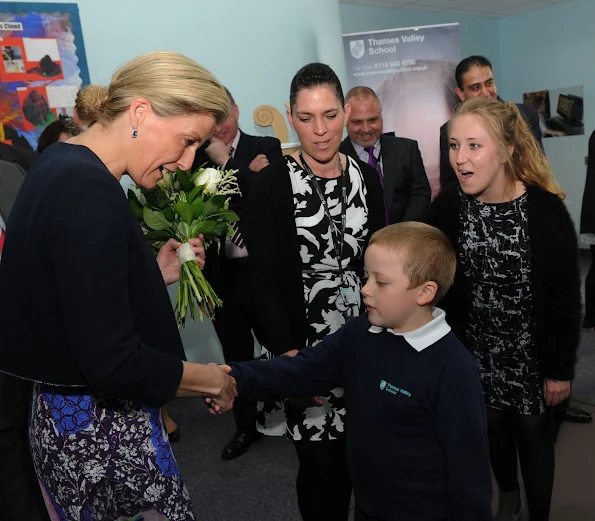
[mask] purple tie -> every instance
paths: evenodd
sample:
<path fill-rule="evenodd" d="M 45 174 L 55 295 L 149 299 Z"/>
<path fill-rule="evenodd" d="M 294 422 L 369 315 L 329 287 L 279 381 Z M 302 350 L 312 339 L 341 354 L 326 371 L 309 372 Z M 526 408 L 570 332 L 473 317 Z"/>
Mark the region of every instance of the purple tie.
<path fill-rule="evenodd" d="M 377 171 L 379 175 L 380 183 L 384 192 L 384 179 L 381 164 L 376 158 L 374 154 L 374 146 L 370 146 L 363 149 L 368 153 L 368 164 L 372 167 Z M 388 209 L 385 208 L 385 215 L 386 225 L 390 224 L 388 213 Z"/>

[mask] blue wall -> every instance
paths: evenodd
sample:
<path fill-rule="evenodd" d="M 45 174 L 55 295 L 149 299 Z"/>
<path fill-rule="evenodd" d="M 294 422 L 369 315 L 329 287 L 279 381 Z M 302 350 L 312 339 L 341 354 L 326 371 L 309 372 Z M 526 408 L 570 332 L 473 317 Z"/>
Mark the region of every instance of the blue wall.
<path fill-rule="evenodd" d="M 578 225 L 586 170 L 584 159 L 587 154 L 588 137 L 595 127 L 595 67 L 592 62 L 595 49 L 595 3 L 591 0 L 576 0 L 568 3 L 499 20 L 499 36 L 502 68 L 498 78 L 499 90 L 504 98 L 522 102 L 522 93 L 580 85 L 584 85 L 585 113 L 585 136 L 551 138 L 544 140 L 545 149 L 551 166 L 567 195 L 568 208 Z"/>
<path fill-rule="evenodd" d="M 261 104 L 273 105 L 284 114 L 292 77 L 301 66 L 312 61 L 324 61 L 333 67 L 340 76 L 345 75 L 338 0 L 300 0 L 298 5 L 292 0 L 259 0 L 253 1 L 231 0 L 123 0 L 77 0 L 92 83 L 107 84 L 113 72 L 131 58 L 148 51 L 165 50 L 181 52 L 207 67 L 231 90 L 241 110 L 240 125 L 248 133 L 268 134 L 270 129 L 258 128 L 253 121 L 253 110 Z"/>

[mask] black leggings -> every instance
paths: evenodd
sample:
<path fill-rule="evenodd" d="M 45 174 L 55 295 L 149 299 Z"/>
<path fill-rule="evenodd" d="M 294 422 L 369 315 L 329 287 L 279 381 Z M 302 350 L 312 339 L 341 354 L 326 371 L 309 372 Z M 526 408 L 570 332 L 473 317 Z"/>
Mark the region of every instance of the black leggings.
<path fill-rule="evenodd" d="M 294 442 L 299 461 L 299 468 L 297 478 L 297 494 L 299 507 L 303 521 L 347 521 L 348 517 L 352 487 L 349 478 L 347 466 L 345 437 L 337 440 L 309 441 L 302 440 Z"/>
<path fill-rule="evenodd" d="M 520 461 L 530 517 L 530 521 L 548 521 L 553 488 L 555 461 L 553 438 L 549 414 L 524 416 L 512 412 L 497 410 L 487 406 L 488 433 L 491 465 L 501 492 L 507 493 L 519 490 L 517 467 L 517 450 Z"/>

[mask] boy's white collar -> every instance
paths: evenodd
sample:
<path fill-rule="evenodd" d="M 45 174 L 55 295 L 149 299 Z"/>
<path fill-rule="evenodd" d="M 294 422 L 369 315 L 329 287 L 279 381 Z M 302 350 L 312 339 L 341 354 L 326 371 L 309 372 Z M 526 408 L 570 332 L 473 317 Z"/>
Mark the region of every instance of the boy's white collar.
<path fill-rule="evenodd" d="M 432 313 L 433 320 L 421 327 L 412 331 L 401 333 L 397 333 L 388 328 L 386 330 L 396 336 L 402 336 L 416 351 L 420 352 L 432 345 L 445 336 L 452 330 L 446 321 L 446 313 L 441 309 L 435 307 Z M 373 333 L 379 333 L 385 330 L 384 328 L 372 325 L 368 330 Z"/>

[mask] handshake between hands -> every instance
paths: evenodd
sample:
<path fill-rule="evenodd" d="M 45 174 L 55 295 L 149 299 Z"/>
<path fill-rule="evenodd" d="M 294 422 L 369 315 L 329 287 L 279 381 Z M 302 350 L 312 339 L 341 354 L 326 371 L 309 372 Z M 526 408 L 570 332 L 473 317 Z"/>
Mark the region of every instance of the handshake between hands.
<path fill-rule="evenodd" d="M 232 370 L 230 366 L 225 364 L 219 365 L 213 363 L 209 363 L 210 370 L 215 377 L 216 381 L 214 388 L 216 392 L 209 394 L 203 393 L 203 399 L 208 409 L 211 414 L 221 414 L 227 412 L 232 409 L 234 400 L 237 395 L 237 385 L 235 379 L 229 376 Z M 303 408 L 323 406 L 323 401 L 318 397 L 309 397 L 307 398 L 294 398 L 290 400 L 297 406 Z M 283 355 L 293 357 L 299 352 L 296 350 L 290 350 Z"/>
<path fill-rule="evenodd" d="M 234 400 L 237 395 L 237 387 L 235 379 L 229 375 L 231 372 L 231 367 L 227 365 L 218 365 L 214 363 L 209 363 L 208 366 L 213 367 L 214 371 L 218 372 L 217 378 L 218 382 L 215 388 L 219 391 L 215 394 L 204 395 L 203 399 L 208 409 L 211 414 L 221 414 L 227 412 L 232 409 Z"/>

